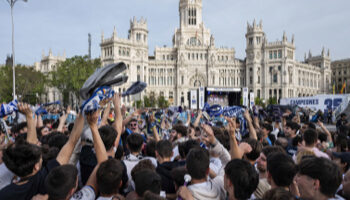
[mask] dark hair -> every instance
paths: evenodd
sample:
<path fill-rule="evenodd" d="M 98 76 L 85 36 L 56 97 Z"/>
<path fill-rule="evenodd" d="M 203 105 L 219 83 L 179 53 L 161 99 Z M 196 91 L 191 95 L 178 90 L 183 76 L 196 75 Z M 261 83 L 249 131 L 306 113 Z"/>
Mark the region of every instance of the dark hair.
<path fill-rule="evenodd" d="M 227 164 L 225 168 L 225 175 L 231 182 L 233 186 L 234 190 L 234 195 L 236 199 L 246 199 L 250 198 L 252 194 L 256 189 L 258 185 L 259 181 L 259 176 L 253 165 L 252 165 L 247 161 L 239 159 L 234 159 L 227 163 Z"/>
<path fill-rule="evenodd" d="M 159 156 L 161 156 L 163 158 L 168 158 L 172 156 L 172 145 L 170 141 L 168 140 L 161 140 L 157 142 L 156 147 L 156 151 L 158 152 Z"/>
<path fill-rule="evenodd" d="M 146 169 L 135 173 L 135 181 L 134 179 L 135 185 L 135 190 L 138 196 L 142 197 L 146 190 L 147 191 L 148 190 L 153 193 L 158 194 L 160 193 L 161 189 L 161 177 L 155 172 L 149 169 Z"/>
<path fill-rule="evenodd" d="M 149 191 L 145 191 L 143 196 L 143 200 L 166 200 L 166 199 L 157 194 L 154 193 Z"/>
<path fill-rule="evenodd" d="M 184 185 L 185 180 L 184 179 L 185 174 L 187 174 L 187 170 L 186 167 L 176 167 L 171 170 L 171 176 L 175 183 L 177 187 L 179 187 L 183 185 Z"/>
<path fill-rule="evenodd" d="M 173 131 L 174 130 L 179 134 L 180 134 L 185 137 L 187 136 L 187 131 L 188 133 L 187 128 L 187 127 L 183 125 L 178 124 L 172 127 Z"/>
<path fill-rule="evenodd" d="M 311 129 L 316 130 L 316 127 L 314 123 L 312 122 L 307 122 L 304 124 L 308 126 L 308 129 Z"/>
<path fill-rule="evenodd" d="M 333 197 L 336 193 L 337 190 L 341 183 L 342 179 L 342 175 L 337 165 L 328 159 L 315 157 L 312 157 L 303 159 L 299 165 L 299 172 L 297 173 L 308 176 L 314 179 L 318 179 L 320 182 L 320 192 L 329 197 Z"/>
<path fill-rule="evenodd" d="M 264 146 L 266 147 L 262 148 L 262 152 L 265 156 L 267 158 L 270 154 L 275 152 L 286 153 L 286 151 L 280 146 Z"/>
<path fill-rule="evenodd" d="M 225 130 L 220 132 L 222 132 L 222 134 L 215 134 L 215 131 L 214 133 L 217 140 L 229 151 L 230 149 L 230 140 L 229 136 L 230 137 L 228 132 L 229 131 Z"/>
<path fill-rule="evenodd" d="M 317 132 L 315 131 L 317 130 L 312 129 L 308 129 L 304 132 L 303 137 L 304 142 L 305 140 L 305 144 L 309 146 L 309 145 L 313 145 L 317 142 L 318 136 Z"/>
<path fill-rule="evenodd" d="M 31 174 L 35 165 L 35 164 L 39 162 L 41 157 L 41 151 L 40 147 L 37 146 L 29 143 L 25 141 L 21 141 L 11 145 L 5 150 L 3 152 L 3 161 L 8 169 L 16 175 L 20 177 L 25 177 Z"/>
<path fill-rule="evenodd" d="M 287 127 L 291 128 L 291 129 L 296 131 L 300 129 L 300 125 L 298 123 L 291 121 L 287 121 L 286 126 Z"/>
<path fill-rule="evenodd" d="M 151 160 L 149 159 L 145 159 L 140 161 L 132 168 L 131 172 L 131 176 L 132 180 L 135 180 L 135 174 L 139 172 L 140 171 L 147 169 L 154 171 L 156 171 L 156 169 Z"/>
<path fill-rule="evenodd" d="M 68 140 L 68 137 L 60 132 L 55 131 L 57 132 L 53 132 L 49 134 L 50 136 L 48 137 L 48 141 L 47 141 L 49 146 L 51 147 L 55 147 L 59 149 L 59 150 L 65 145 Z"/>
<path fill-rule="evenodd" d="M 297 171 L 297 168 L 292 158 L 286 154 L 284 153 L 277 152 L 275 153 L 271 153 L 267 158 L 267 170 L 271 175 L 273 180 L 276 185 L 282 187 L 286 187 L 292 184 L 293 180 L 294 177 Z"/>
<path fill-rule="evenodd" d="M 266 191 L 262 199 L 263 200 L 296 200 L 296 198 L 293 194 L 281 187 L 279 187 Z"/>
<path fill-rule="evenodd" d="M 209 152 L 206 150 L 202 148 L 193 148 L 189 153 L 186 158 L 186 167 L 189 174 L 190 176 L 191 174 L 192 179 L 201 179 L 206 178 L 209 167 Z"/>
<path fill-rule="evenodd" d="M 120 160 L 121 160 L 124 155 L 124 150 L 122 146 L 123 145 L 118 145 L 117 149 L 115 153 L 115 159 Z"/>
<path fill-rule="evenodd" d="M 69 193 L 73 188 L 77 187 L 78 171 L 76 167 L 72 165 L 68 164 L 67 165 L 63 165 L 55 168 L 50 171 L 45 180 L 45 187 L 50 199 L 55 200 L 65 199 Z"/>
<path fill-rule="evenodd" d="M 156 147 L 157 142 L 154 140 L 149 140 L 146 145 L 145 150 L 145 154 L 148 156 L 156 158 L 154 157 L 156 157 L 155 153 Z"/>
<path fill-rule="evenodd" d="M 52 125 L 52 129 L 57 129 L 59 125 L 59 120 L 55 121 Z"/>
<path fill-rule="evenodd" d="M 247 138 L 242 141 L 245 142 L 249 144 L 252 148 L 252 151 L 249 153 L 245 154 L 248 159 L 252 161 L 254 161 L 259 157 L 263 146 L 262 146 L 261 142 L 260 142 L 255 139 L 249 138 Z"/>
<path fill-rule="evenodd" d="M 187 155 L 192 148 L 196 148 L 196 147 L 200 148 L 200 143 L 198 141 L 194 140 L 188 140 L 188 141 L 180 143 L 178 146 L 180 156 L 183 158 L 186 158 Z"/>
<path fill-rule="evenodd" d="M 131 134 L 127 137 L 127 141 L 128 147 L 131 152 L 139 152 L 141 150 L 144 140 L 142 136 L 143 135 L 141 135 L 137 133 L 133 133 Z"/>
<path fill-rule="evenodd" d="M 267 123 L 263 123 L 262 126 L 262 128 L 264 128 L 269 131 L 269 133 L 273 131 L 273 128 L 271 124 Z"/>
<path fill-rule="evenodd" d="M 327 138 L 328 138 L 327 134 L 323 132 L 318 132 L 318 138 L 322 144 L 322 142 L 327 142 Z"/>
<path fill-rule="evenodd" d="M 99 133 L 107 151 L 109 151 L 114 145 L 115 141 L 117 137 L 117 133 L 115 129 L 112 127 L 108 125 L 104 125 L 106 126 L 103 126 L 98 129 Z"/>
<path fill-rule="evenodd" d="M 119 160 L 113 159 L 109 159 L 100 164 L 100 165 L 97 171 L 96 176 L 98 186 L 100 193 L 104 195 L 108 195 L 117 194 L 121 185 L 122 181 L 122 176 L 124 168 L 123 164 Z"/>

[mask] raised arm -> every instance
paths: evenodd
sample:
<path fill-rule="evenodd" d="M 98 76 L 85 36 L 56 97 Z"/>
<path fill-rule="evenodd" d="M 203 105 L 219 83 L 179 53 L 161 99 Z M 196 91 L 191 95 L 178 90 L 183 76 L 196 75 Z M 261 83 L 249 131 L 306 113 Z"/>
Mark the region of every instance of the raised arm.
<path fill-rule="evenodd" d="M 43 122 L 41 114 L 40 114 L 38 115 L 37 116 L 37 123 L 36 124 L 37 128 L 39 128 L 43 126 Z"/>
<path fill-rule="evenodd" d="M 193 127 L 198 127 L 200 122 L 200 120 L 202 116 L 202 110 L 199 110 L 197 116 L 193 125 L 195 126 Z"/>
<path fill-rule="evenodd" d="M 189 109 L 187 112 L 187 117 L 186 126 L 189 126 L 191 121 L 191 112 Z"/>
<path fill-rule="evenodd" d="M 240 149 L 237 142 L 235 134 L 236 126 L 236 120 L 235 118 L 231 119 L 232 118 L 226 118 L 226 119 L 228 122 L 228 130 L 230 138 L 230 151 L 231 159 L 241 159 L 243 155 L 243 154 Z"/>
<path fill-rule="evenodd" d="M 67 142 L 62 148 L 58 155 L 56 159 L 61 165 L 66 164 L 67 164 L 71 156 L 75 146 L 77 143 L 82 133 L 83 128 L 84 124 L 84 118 L 82 114 L 80 112 L 79 114 L 75 121 L 73 129 Z"/>
<path fill-rule="evenodd" d="M 118 93 L 113 96 L 114 111 L 115 115 L 114 122 L 113 126 L 114 128 L 117 132 L 117 137 L 115 145 L 116 149 L 118 147 L 119 143 L 123 130 L 123 120 L 120 105 L 121 107 L 121 103 L 120 99 L 121 97 L 119 93 Z"/>
<path fill-rule="evenodd" d="M 67 112 L 63 113 L 63 114 L 59 119 L 59 125 L 57 129 L 58 132 L 63 132 L 63 128 L 65 124 L 67 117 L 68 119 L 68 114 L 70 111 L 70 107 L 68 107 L 67 110 Z"/>
<path fill-rule="evenodd" d="M 246 120 L 249 127 L 249 134 L 250 138 L 252 138 L 257 140 L 257 134 L 255 129 L 253 125 L 251 117 L 250 117 L 248 109 L 246 109 L 244 113 L 244 117 Z"/>
<path fill-rule="evenodd" d="M 106 108 L 104 110 L 103 115 L 102 117 L 100 126 L 103 126 L 108 124 L 108 122 L 107 122 L 111 107 L 110 103 L 108 103 Z"/>
<path fill-rule="evenodd" d="M 100 112 L 99 110 L 91 114 L 87 115 L 87 123 L 89 124 L 92 134 L 95 152 L 96 152 L 97 162 L 100 163 L 108 159 L 107 152 L 98 130 L 98 125 L 97 125 Z"/>
<path fill-rule="evenodd" d="M 329 131 L 319 119 L 317 123 L 323 131 L 327 134 L 327 140 L 328 142 L 332 142 L 333 140 L 332 141 L 332 136 L 330 132 Z"/>
<path fill-rule="evenodd" d="M 25 103 L 19 103 L 18 106 L 19 112 L 20 112 L 25 115 L 27 123 L 27 142 L 33 144 L 38 144 L 38 140 L 37 135 L 35 121 L 33 118 L 33 113 L 29 105 Z"/>

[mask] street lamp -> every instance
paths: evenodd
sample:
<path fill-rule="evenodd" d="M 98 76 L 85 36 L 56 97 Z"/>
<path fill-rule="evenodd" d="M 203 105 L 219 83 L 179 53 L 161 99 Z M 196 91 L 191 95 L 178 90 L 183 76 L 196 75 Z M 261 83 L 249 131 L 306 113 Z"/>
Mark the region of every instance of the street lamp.
<path fill-rule="evenodd" d="M 9 4 L 11 8 L 11 14 L 12 30 L 12 62 L 13 78 L 13 98 L 16 99 L 18 98 L 16 98 L 15 87 L 15 58 L 14 41 L 14 27 L 13 12 L 13 8 L 15 4 L 18 0 L 7 0 L 7 1 Z M 26 2 L 29 0 L 23 0 L 22 1 Z"/>

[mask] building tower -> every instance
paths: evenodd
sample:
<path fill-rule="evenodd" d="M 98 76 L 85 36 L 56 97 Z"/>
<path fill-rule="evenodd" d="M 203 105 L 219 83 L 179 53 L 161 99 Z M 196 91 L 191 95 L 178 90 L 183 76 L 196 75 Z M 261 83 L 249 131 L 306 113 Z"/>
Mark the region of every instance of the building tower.
<path fill-rule="evenodd" d="M 245 36 L 246 38 L 246 53 L 247 57 L 246 60 L 245 81 L 241 85 L 248 87 L 250 92 L 254 92 L 256 97 L 261 97 L 263 78 L 264 78 L 263 73 L 262 65 L 264 60 L 264 55 L 263 48 L 265 41 L 265 34 L 263 31 L 262 21 L 257 25 L 255 19 L 252 25 L 247 22 L 247 32 Z"/>
<path fill-rule="evenodd" d="M 135 17 L 131 20 L 130 21 L 130 27 L 129 32 L 128 39 L 135 42 L 139 44 L 146 45 L 148 44 L 148 35 L 147 20 L 143 18 L 142 18 L 139 20 L 135 19 L 137 18 Z"/>

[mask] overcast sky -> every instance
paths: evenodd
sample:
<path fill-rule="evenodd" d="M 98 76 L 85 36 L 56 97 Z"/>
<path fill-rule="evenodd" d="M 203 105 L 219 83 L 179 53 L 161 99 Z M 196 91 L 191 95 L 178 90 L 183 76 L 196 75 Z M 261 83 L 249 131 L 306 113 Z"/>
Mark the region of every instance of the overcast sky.
<path fill-rule="evenodd" d="M 49 50 L 52 49 L 54 55 L 61 54 L 66 51 L 67 57 L 88 54 L 88 33 L 92 34 L 92 58 L 100 57 L 100 48 L 101 32 L 104 31 L 105 37 L 111 37 L 115 25 L 119 37 L 126 38 L 130 23 L 130 19 L 134 16 L 138 18 L 144 17 L 148 20 L 149 36 L 149 54 L 153 55 L 155 46 L 172 45 L 172 38 L 174 31 L 179 25 L 178 0 L 34 0 L 30 0 L 26 3 L 19 0 L 14 7 L 16 63 L 31 65 L 36 61 L 40 61 L 43 49 L 47 55 Z M 281 40 L 284 30 L 289 40 L 295 33 L 296 56 L 298 60 L 303 60 L 305 52 L 311 51 L 313 55 L 320 54 L 323 46 L 330 49 L 332 60 L 350 58 L 350 0 L 207 0 L 203 0 L 203 20 L 206 27 L 210 29 L 215 38 L 216 46 L 234 47 L 236 51 L 236 57 L 243 59 L 245 55 L 245 37 L 247 22 L 248 20 L 251 24 L 254 18 L 258 21 L 263 20 L 263 27 L 269 41 Z M 6 55 L 11 54 L 11 21 L 10 8 L 6 0 L 0 0 L 0 64 L 5 63 Z"/>

